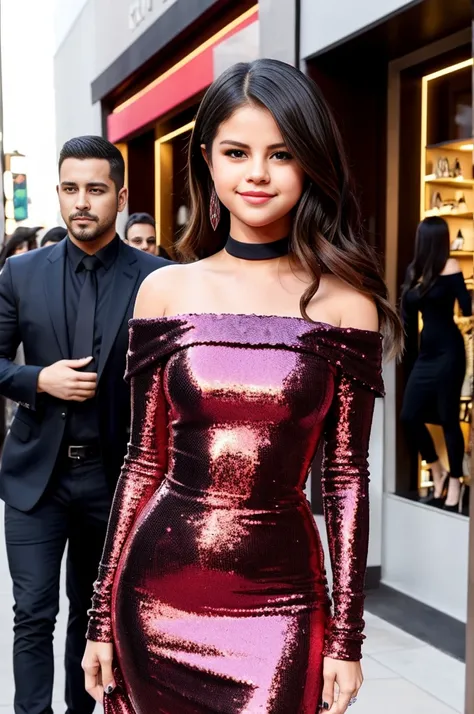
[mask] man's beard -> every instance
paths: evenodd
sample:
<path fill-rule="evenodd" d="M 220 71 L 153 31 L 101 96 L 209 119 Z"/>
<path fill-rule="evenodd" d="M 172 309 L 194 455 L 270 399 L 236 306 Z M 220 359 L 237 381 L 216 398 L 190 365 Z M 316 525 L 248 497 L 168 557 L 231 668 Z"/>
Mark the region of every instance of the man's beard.
<path fill-rule="evenodd" d="M 96 222 L 92 223 L 86 228 L 81 228 L 76 227 L 75 221 L 70 221 L 69 229 L 73 237 L 80 242 L 91 242 L 98 239 L 108 231 L 114 225 L 115 217 L 114 218 L 105 222 Z"/>

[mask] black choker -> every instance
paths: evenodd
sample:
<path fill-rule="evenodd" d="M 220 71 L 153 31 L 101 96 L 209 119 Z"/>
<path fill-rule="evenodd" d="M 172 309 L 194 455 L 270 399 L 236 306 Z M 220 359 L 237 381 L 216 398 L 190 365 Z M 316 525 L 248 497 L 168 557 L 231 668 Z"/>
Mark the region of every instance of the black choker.
<path fill-rule="evenodd" d="M 284 256 L 289 253 L 289 238 L 286 237 L 269 243 L 246 243 L 236 240 L 229 236 L 225 245 L 225 249 L 231 256 L 246 260 L 266 260 Z"/>

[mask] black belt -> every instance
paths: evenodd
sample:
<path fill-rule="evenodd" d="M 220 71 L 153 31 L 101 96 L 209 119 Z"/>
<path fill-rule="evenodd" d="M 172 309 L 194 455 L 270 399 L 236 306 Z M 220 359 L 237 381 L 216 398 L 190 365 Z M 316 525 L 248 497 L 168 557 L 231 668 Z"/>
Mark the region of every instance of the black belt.
<path fill-rule="evenodd" d="M 67 457 L 75 461 L 81 461 L 95 459 L 100 458 L 101 452 L 99 444 L 90 444 L 88 445 L 71 445 L 67 447 Z"/>

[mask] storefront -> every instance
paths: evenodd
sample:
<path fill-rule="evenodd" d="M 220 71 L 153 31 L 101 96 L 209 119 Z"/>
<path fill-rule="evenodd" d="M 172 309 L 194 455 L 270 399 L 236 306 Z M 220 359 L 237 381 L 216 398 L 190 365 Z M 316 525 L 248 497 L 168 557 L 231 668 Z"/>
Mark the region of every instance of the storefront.
<path fill-rule="evenodd" d="M 421 217 L 440 214 L 449 223 L 452 256 L 457 258 L 470 291 L 473 287 L 474 229 L 473 219 L 474 201 L 472 106 L 472 46 L 471 3 L 467 0 L 451 4 L 428 0 L 413 2 L 385 0 L 355 11 L 355 5 L 341 0 L 321 15 L 314 3 L 303 0 L 301 7 L 301 61 L 308 74 L 319 83 L 333 107 L 342 130 L 359 191 L 367 235 L 384 261 L 392 302 L 397 305 L 407 266 L 413 257 L 416 228 Z M 386 400 L 375 418 L 371 455 L 373 519 L 372 554 L 380 554 L 381 583 L 446 615 L 453 624 L 467 622 L 467 602 L 469 521 L 467 501 L 462 515 L 449 513 L 420 502 L 429 484 L 429 474 L 416 455 L 409 452 L 399 418 L 404 389 L 418 341 L 418 334 L 409 342 L 402 363 L 385 365 Z M 465 476 L 469 484 L 472 407 L 472 321 L 459 319 L 458 326 L 465 336 L 468 365 L 459 412 L 465 440 Z M 443 460 L 446 452 L 440 425 L 429 425 Z M 374 470 L 373 459 L 382 458 L 381 472 Z"/>
<path fill-rule="evenodd" d="M 94 133 L 102 134 L 120 148 L 125 159 L 129 192 L 129 212 L 146 211 L 156 217 L 158 242 L 169 254 L 173 255 L 173 244 L 186 221 L 188 209 L 186 190 L 186 148 L 198 104 L 208 86 L 227 67 L 239 61 L 251 61 L 259 56 L 258 6 L 255 0 L 244 0 L 238 3 L 219 0 L 163 0 L 155 2 L 120 0 L 112 5 L 108 0 L 88 0 L 73 22 L 55 57 L 58 104 L 57 110 L 58 146 L 73 134 Z M 71 116 L 71 98 L 70 78 L 64 71 L 76 48 L 92 40 L 96 43 L 92 65 L 84 67 L 75 89 L 81 97 L 88 95 L 86 107 L 81 106 L 82 117 Z M 95 29 L 91 38 L 91 25 Z"/>

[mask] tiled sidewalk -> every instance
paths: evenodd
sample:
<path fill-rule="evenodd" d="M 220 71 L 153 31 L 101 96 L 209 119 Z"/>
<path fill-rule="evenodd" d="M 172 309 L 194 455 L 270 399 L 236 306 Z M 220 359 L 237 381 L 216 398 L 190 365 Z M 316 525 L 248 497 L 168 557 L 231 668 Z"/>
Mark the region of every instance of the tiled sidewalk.
<path fill-rule="evenodd" d="M 463 713 L 464 665 L 374 616 L 367 613 L 367 637 L 363 662 L 365 682 L 360 694 L 358 703 L 351 710 L 351 714 L 447 714 Z M 12 604 L 11 589 L 2 535 L 0 541 L 0 654 L 0 714 L 13 714 L 13 680 L 11 662 L 12 634 Z M 64 681 L 62 657 L 63 652 L 66 615 L 66 605 L 64 601 L 58 621 L 56 640 L 56 662 L 57 666 L 54 699 L 55 714 L 63 714 L 65 709 L 63 702 L 63 687 Z M 3 525 L 3 508 L 0 508 L 0 516 Z"/>
<path fill-rule="evenodd" d="M 365 681 L 357 705 L 357 711 L 363 714 L 442 714 L 464 713 L 464 664 L 444 654 L 438 650 L 403 632 L 375 616 L 366 613 L 367 633 L 363 660 Z M 355 706 L 352 711 L 357 714 Z"/>

